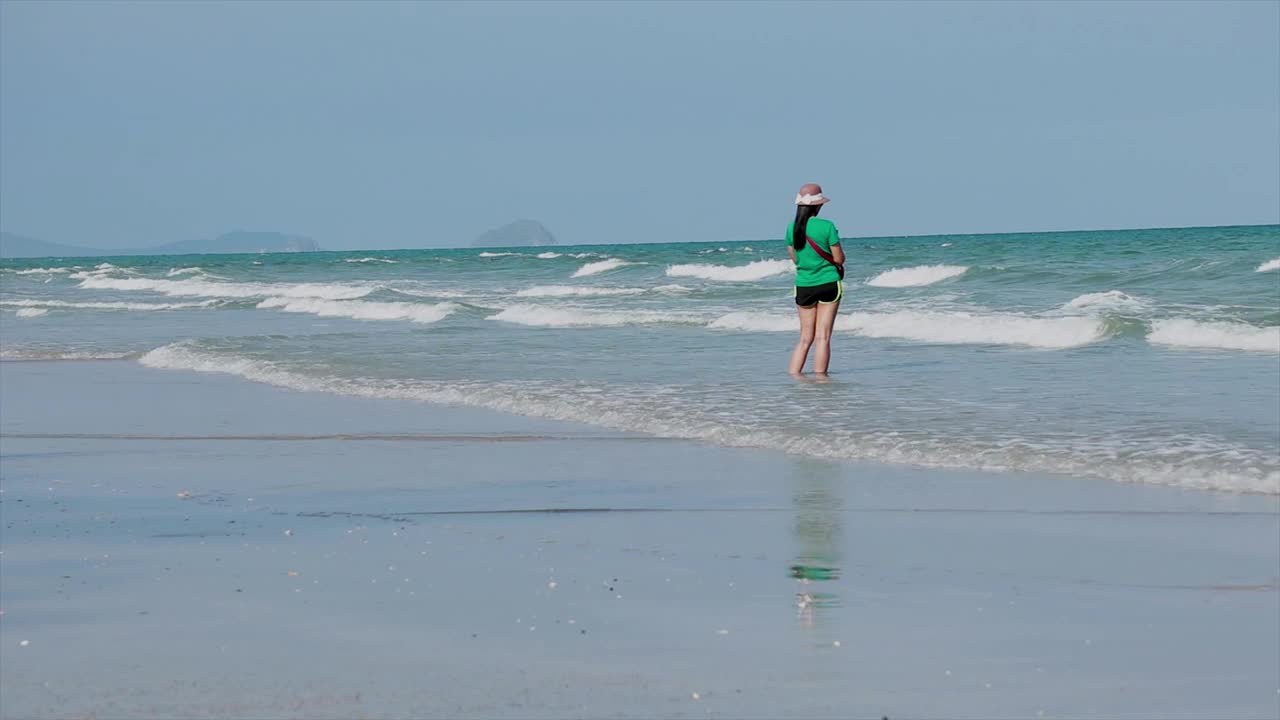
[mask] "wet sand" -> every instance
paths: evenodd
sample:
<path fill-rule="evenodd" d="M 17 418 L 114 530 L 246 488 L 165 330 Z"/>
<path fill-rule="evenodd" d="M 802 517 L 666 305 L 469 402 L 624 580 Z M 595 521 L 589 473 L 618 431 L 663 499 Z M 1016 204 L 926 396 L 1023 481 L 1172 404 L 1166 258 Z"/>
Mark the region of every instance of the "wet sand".
<path fill-rule="evenodd" d="M 126 362 L 0 363 L 0 609 L 0 717 L 1068 717 L 1275 718 L 1280 712 L 1280 510 L 1277 499 L 1079 480 L 823 462 L 773 452 L 710 447 L 460 408 L 289 392 L 218 375 L 152 370 Z"/>

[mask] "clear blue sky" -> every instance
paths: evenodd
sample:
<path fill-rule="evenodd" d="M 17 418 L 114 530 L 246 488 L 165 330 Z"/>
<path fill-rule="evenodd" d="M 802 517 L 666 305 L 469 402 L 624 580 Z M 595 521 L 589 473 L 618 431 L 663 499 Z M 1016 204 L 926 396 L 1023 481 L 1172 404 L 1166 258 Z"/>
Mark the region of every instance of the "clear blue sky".
<path fill-rule="evenodd" d="M 835 200 L 828 212 L 846 236 L 1267 223 L 1280 222 L 1280 2 L 996 3 L 569 3 L 451 4 L 6 2 L 0 3 L 0 227 L 47 240 L 101 247 L 137 246 L 212 236 L 237 228 L 303 233 L 330 249 L 454 245 L 515 218 L 539 218 L 565 243 L 760 239 L 782 235 L 798 185 L 818 181 Z"/>

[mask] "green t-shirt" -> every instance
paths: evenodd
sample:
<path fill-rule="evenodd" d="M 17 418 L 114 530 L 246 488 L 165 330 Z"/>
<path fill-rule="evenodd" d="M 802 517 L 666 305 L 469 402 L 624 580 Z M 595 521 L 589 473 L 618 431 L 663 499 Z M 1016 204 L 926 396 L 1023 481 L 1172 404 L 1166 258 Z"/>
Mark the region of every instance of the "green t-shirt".
<path fill-rule="evenodd" d="M 795 286 L 800 287 L 812 287 L 840 281 L 840 277 L 834 265 L 824 259 L 805 242 L 796 252 L 796 275 Z M 817 217 L 809 218 L 806 228 L 806 233 L 817 245 L 830 254 L 831 247 L 839 244 L 838 232 L 833 222 Z M 792 248 L 794 222 L 788 225 L 786 233 L 786 245 Z"/>

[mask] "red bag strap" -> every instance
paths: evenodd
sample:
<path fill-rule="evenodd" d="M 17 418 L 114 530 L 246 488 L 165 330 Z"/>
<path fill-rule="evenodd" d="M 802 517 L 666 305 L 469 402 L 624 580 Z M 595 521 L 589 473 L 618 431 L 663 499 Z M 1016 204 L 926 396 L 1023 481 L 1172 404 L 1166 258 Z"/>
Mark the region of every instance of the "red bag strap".
<path fill-rule="evenodd" d="M 832 255 L 824 250 L 814 242 L 812 238 L 806 236 L 806 240 L 810 247 L 822 258 L 833 265 L 839 266 Z"/>

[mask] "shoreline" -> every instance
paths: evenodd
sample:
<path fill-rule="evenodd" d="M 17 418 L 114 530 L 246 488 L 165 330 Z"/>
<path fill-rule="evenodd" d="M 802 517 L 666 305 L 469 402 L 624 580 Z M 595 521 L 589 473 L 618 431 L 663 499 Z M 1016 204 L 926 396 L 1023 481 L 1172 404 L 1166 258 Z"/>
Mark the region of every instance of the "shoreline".
<path fill-rule="evenodd" d="M 223 374 L 155 370 L 128 363 L 23 363 L 0 370 L 3 550 L 0 563 L 0 716 L 468 717 L 777 717 L 1273 717 L 1280 708 L 1275 642 L 1280 636 L 1280 498 L 1019 474 L 925 469 L 800 457 L 770 450 L 711 446 L 470 408 L 291 391 Z"/>

